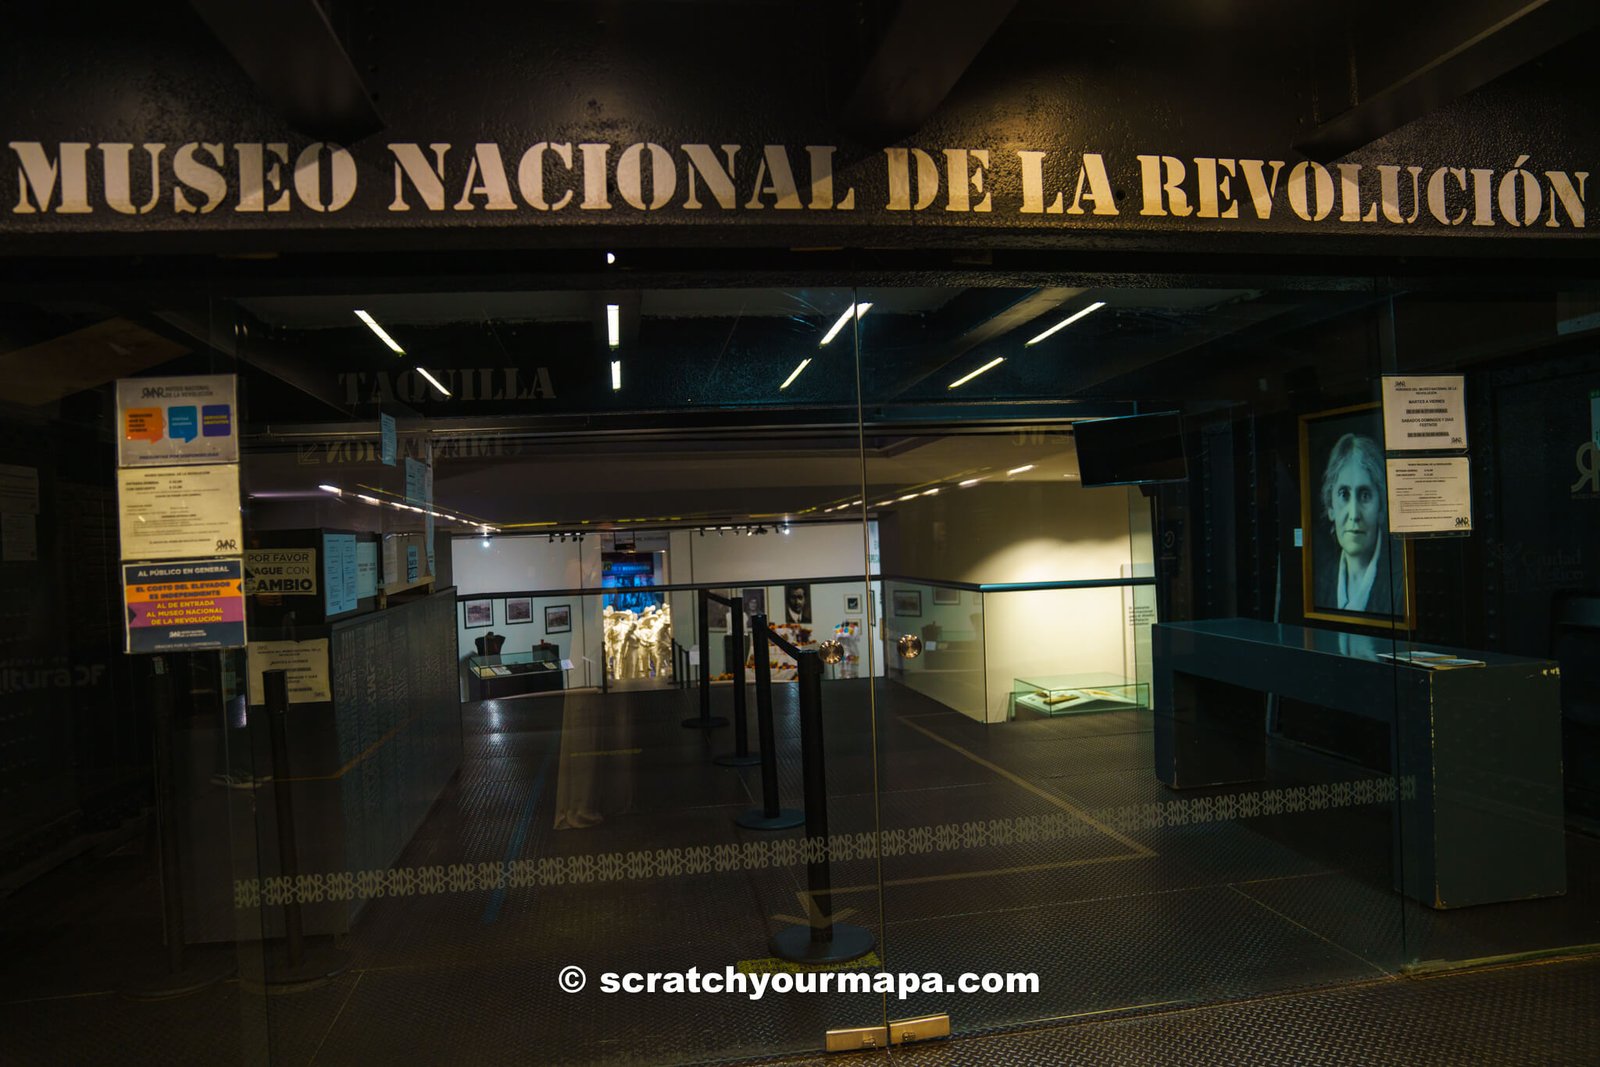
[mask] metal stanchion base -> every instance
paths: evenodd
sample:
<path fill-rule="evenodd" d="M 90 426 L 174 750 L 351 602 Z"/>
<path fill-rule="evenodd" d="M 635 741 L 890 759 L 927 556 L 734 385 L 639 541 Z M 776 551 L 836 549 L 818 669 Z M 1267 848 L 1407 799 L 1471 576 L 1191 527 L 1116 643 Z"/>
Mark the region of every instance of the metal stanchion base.
<path fill-rule="evenodd" d="M 232 947 L 210 949 L 189 949 L 185 951 L 183 969 L 176 972 L 167 971 L 138 977 L 121 988 L 119 993 L 128 999 L 153 1001 L 185 997 L 205 990 L 231 977 L 237 968 Z"/>
<path fill-rule="evenodd" d="M 843 962 L 856 959 L 872 951 L 875 946 L 875 938 L 867 928 L 836 922 L 832 927 L 832 936 L 829 941 L 821 942 L 813 940 L 814 930 L 808 926 L 791 926 L 774 935 L 770 942 L 770 947 L 775 956 L 790 962 L 812 964 Z"/>
<path fill-rule="evenodd" d="M 730 723 L 726 717 L 714 716 L 703 719 L 697 716 L 682 721 L 682 726 L 686 728 L 716 728 L 726 726 Z"/>
<path fill-rule="evenodd" d="M 780 809 L 778 815 L 768 817 L 762 809 L 751 809 L 735 819 L 737 825 L 743 828 L 758 830 L 779 830 L 790 829 L 804 824 L 805 820 L 804 812 L 796 809 Z"/>
<path fill-rule="evenodd" d="M 715 756 L 712 761 L 717 765 L 735 767 L 753 766 L 760 764 L 761 758 L 758 753 L 748 753 L 744 754 L 734 753 Z"/>
<path fill-rule="evenodd" d="M 290 964 L 286 944 L 280 942 L 267 946 L 263 954 L 264 975 L 241 976 L 240 986 L 248 992 L 272 995 L 290 994 L 310 991 L 322 987 L 349 968 L 350 952 L 328 944 L 306 944 L 299 964 Z"/>

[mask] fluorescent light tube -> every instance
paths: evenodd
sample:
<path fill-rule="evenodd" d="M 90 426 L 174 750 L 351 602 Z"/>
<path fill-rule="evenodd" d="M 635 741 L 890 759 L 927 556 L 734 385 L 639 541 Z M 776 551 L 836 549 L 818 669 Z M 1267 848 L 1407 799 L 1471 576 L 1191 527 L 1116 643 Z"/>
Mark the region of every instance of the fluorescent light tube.
<path fill-rule="evenodd" d="M 1009 476 L 1025 472 L 1034 469 L 1034 464 L 1027 464 L 1008 470 L 1006 475 Z"/>
<path fill-rule="evenodd" d="M 318 488 L 323 491 L 338 495 L 342 495 L 342 490 L 337 486 L 324 483 L 318 485 Z"/>
<path fill-rule="evenodd" d="M 1051 336 L 1057 332 L 1105 306 L 1105 302 L 1097 301 L 1087 306 L 1029 340 L 1025 343 L 1025 347 L 1033 345 Z"/>
<path fill-rule="evenodd" d="M 620 306 L 616 304 L 607 304 L 606 309 L 608 346 L 614 349 L 620 346 Z"/>
<path fill-rule="evenodd" d="M 621 387 L 622 369 L 622 364 L 620 360 L 612 360 L 610 364 L 611 387 L 613 391 L 619 391 Z"/>
<path fill-rule="evenodd" d="M 812 360 L 808 357 L 800 362 L 780 386 L 780 390 L 785 389 L 791 384 L 808 365 Z"/>
<path fill-rule="evenodd" d="M 355 310 L 354 314 L 364 323 L 397 355 L 405 355 L 404 350 L 366 310 Z"/>
<path fill-rule="evenodd" d="M 450 397 L 452 394 L 446 387 L 425 368 L 418 366 L 417 371 L 422 376 L 441 394 L 446 397 Z"/>
<path fill-rule="evenodd" d="M 920 495 L 927 496 L 937 495 L 941 489 L 937 487 L 925 491 Z"/>
<path fill-rule="evenodd" d="M 828 331 L 820 343 L 819 347 L 828 345 L 852 318 L 859 320 L 872 305 L 869 301 L 854 305 L 846 310 Z"/>
<path fill-rule="evenodd" d="M 1005 357 L 997 357 L 975 370 L 951 383 L 947 388 L 952 389 L 959 387 L 1003 362 Z"/>
<path fill-rule="evenodd" d="M 957 487 L 965 488 L 979 483 L 982 479 L 978 478 L 974 478 L 959 482 Z"/>

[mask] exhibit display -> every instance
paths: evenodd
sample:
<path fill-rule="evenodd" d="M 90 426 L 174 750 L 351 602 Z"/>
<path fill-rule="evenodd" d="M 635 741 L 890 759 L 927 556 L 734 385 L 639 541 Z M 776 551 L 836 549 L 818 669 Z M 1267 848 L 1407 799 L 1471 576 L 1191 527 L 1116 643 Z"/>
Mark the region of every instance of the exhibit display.
<path fill-rule="evenodd" d="M 542 644 L 529 651 L 496 655 L 476 655 L 468 657 L 468 669 L 472 699 L 489 700 L 540 692 L 556 691 L 565 688 L 565 672 L 571 669 L 572 660 L 560 660 L 558 648 L 554 644 Z"/>
<path fill-rule="evenodd" d="M 1149 685 L 1131 681 L 1116 675 L 1100 673 L 1041 676 L 1030 680 L 1016 679 L 1014 683 L 1012 717 L 1049 716 L 1142 709 L 1149 705 Z"/>
<path fill-rule="evenodd" d="M 649 604 L 639 612 L 607 606 L 602 609 L 603 638 L 608 678 L 616 680 L 651 678 L 668 679 L 673 675 L 673 632 L 670 606 Z M 562 628 L 548 632 L 570 631 L 570 608 L 545 608 L 547 628 L 554 612 L 560 620 Z"/>

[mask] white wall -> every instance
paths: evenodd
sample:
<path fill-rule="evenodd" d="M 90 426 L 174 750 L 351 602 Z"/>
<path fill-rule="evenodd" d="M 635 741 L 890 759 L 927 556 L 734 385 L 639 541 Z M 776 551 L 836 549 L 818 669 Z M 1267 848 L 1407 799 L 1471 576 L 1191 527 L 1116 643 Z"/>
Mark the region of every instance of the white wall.
<path fill-rule="evenodd" d="M 529 623 L 507 624 L 504 596 L 484 596 L 493 603 L 493 626 L 468 629 L 465 625 L 465 603 L 457 603 L 458 652 L 461 668 L 462 700 L 471 698 L 465 667 L 467 657 L 476 654 L 476 639 L 492 633 L 506 637 L 500 654 L 525 653 L 544 640 L 558 647 L 560 658 L 574 660 L 574 667 L 566 676 L 566 686 L 575 687 L 599 684 L 602 667 L 602 635 L 599 619 L 599 597 L 564 595 L 532 598 L 532 617 Z M 571 632 L 548 634 L 544 627 L 544 607 L 564 604 L 570 607 Z"/>
<path fill-rule="evenodd" d="M 1017 679 L 1032 682 L 1063 676 L 1104 675 L 1126 679 L 1126 640 L 1129 632 L 1125 622 L 1123 587 L 1085 589 L 989 592 L 984 594 L 986 639 L 987 691 L 986 721 L 999 723 L 1007 718 L 1010 697 Z"/>
<path fill-rule="evenodd" d="M 772 532 L 754 537 L 732 531 L 683 534 L 682 539 L 687 542 L 687 556 L 680 554 L 678 535 L 674 537 L 673 575 L 676 582 L 755 585 L 767 580 L 862 575 L 866 573 L 866 543 L 860 521 L 820 524 L 796 524 L 788 535 Z"/>
<path fill-rule="evenodd" d="M 885 523 L 884 570 L 936 581 L 1000 584 L 1121 578 L 1133 573 L 1135 533 L 1141 541 L 1137 559 L 1149 560 L 1147 510 L 1136 489 L 1084 489 L 1074 482 L 1052 482 L 991 483 L 907 502 L 897 508 L 892 523 Z M 982 608 L 983 673 L 982 698 L 973 696 L 973 679 L 966 671 L 941 679 L 928 678 L 914 661 L 906 665 L 906 683 L 981 721 L 997 722 L 1005 720 L 1015 679 L 1031 675 L 1126 674 L 1128 626 L 1123 588 L 984 592 Z M 963 606 L 952 624 L 923 586 L 924 616 L 938 619 L 944 629 L 974 630 L 959 618 L 977 609 Z M 919 632 L 924 620 L 894 616 L 892 595 L 884 607 L 890 632 Z M 1137 509 L 1130 526 L 1130 503 Z"/>
<path fill-rule="evenodd" d="M 450 540 L 454 581 L 460 595 L 598 587 L 598 536 L 591 535 L 582 542 L 552 542 L 542 535 L 500 535 L 489 538 L 455 537 Z M 586 582 L 586 569 L 582 556 L 593 555 L 595 562 L 595 582 Z"/>

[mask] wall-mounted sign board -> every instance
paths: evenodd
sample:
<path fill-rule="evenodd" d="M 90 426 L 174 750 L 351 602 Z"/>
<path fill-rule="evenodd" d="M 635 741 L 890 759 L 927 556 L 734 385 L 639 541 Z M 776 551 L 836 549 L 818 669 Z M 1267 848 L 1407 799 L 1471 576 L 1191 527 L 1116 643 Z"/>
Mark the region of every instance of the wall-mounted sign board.
<path fill-rule="evenodd" d="M 208 556 L 239 556 L 242 539 L 238 466 L 231 464 L 209 466 L 137 467 L 117 471 L 122 560 L 150 560 Z"/>
<path fill-rule="evenodd" d="M 229 375 L 119 379 L 116 392 L 116 416 L 119 467 L 236 463 L 238 459 L 238 426 L 235 375 Z"/>
<path fill-rule="evenodd" d="M 246 643 L 242 559 L 180 559 L 156 563 L 124 564 L 123 570 L 126 646 L 128 653 L 155 653 L 243 647 Z"/>

